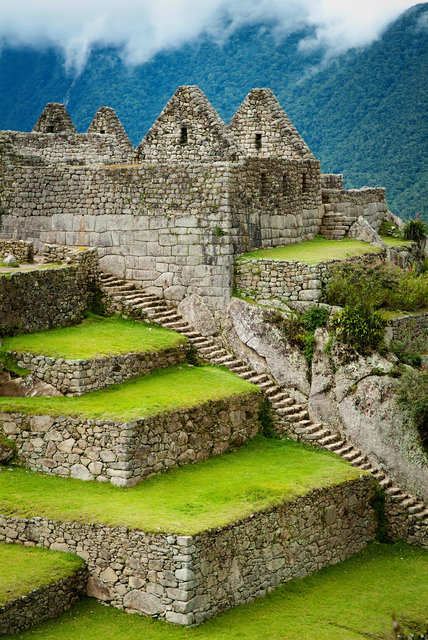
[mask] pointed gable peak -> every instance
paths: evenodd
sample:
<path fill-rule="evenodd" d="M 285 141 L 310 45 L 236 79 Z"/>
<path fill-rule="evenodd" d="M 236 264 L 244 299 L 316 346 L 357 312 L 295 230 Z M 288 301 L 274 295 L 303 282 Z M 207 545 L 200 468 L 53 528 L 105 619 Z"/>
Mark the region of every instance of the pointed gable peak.
<path fill-rule="evenodd" d="M 33 129 L 33 132 L 46 133 L 66 133 L 70 134 L 77 133 L 72 121 L 64 105 L 60 103 L 48 103 L 39 118 Z"/>
<path fill-rule="evenodd" d="M 281 107 L 271 90 L 267 88 L 254 88 L 249 93 L 233 117 L 228 127 L 229 131 L 235 136 L 241 149 L 241 156 L 273 157 L 291 159 L 314 159 L 310 150 Z"/>
<path fill-rule="evenodd" d="M 98 109 L 86 133 L 107 134 L 114 135 L 121 144 L 121 146 L 128 148 L 129 150 L 133 150 L 132 144 L 123 126 L 114 109 L 104 106 Z"/>
<path fill-rule="evenodd" d="M 237 149 L 234 138 L 229 132 L 225 124 L 200 88 L 193 85 L 183 85 L 177 89 L 137 148 L 139 158 L 154 161 L 177 161 L 186 159 L 192 161 L 211 161 L 232 159 L 237 157 Z"/>

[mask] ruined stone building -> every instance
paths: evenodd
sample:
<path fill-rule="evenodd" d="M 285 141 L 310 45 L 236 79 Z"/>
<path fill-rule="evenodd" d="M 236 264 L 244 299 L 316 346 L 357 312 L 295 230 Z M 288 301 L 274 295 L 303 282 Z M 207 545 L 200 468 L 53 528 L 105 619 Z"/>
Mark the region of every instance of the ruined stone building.
<path fill-rule="evenodd" d="M 269 89 L 252 89 L 227 127 L 200 89 L 194 86 L 181 86 L 174 94 L 135 151 L 114 111 L 106 107 L 99 108 L 86 134 L 77 133 L 64 105 L 49 103 L 31 133 L 0 131 L 0 238 L 33 239 L 38 250 L 45 243 L 98 247 L 102 267 L 172 301 L 178 301 L 190 293 L 199 293 L 213 310 L 220 309 L 228 302 L 232 290 L 234 256 L 248 250 L 283 245 L 309 239 L 320 233 L 336 239 L 341 239 L 360 214 L 376 229 L 387 212 L 384 189 L 343 190 L 341 175 L 321 175 L 319 164 Z"/>

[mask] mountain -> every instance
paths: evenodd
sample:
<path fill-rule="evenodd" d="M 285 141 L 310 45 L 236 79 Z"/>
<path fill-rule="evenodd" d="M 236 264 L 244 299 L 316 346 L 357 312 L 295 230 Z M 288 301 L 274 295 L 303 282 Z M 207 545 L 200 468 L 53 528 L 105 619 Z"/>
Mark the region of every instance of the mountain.
<path fill-rule="evenodd" d="M 65 73 L 61 56 L 56 50 L 3 49 L 0 59 L 0 129 L 30 130 L 48 101 L 65 102 L 78 131 L 86 130 L 97 108 L 105 104 L 115 109 L 134 144 L 139 142 L 179 84 L 196 84 L 201 87 L 222 117 L 228 121 L 250 89 L 256 86 L 269 86 L 320 162 L 322 171 L 344 173 L 346 187 L 386 186 L 389 207 L 404 219 L 418 213 L 428 217 L 427 133 L 428 76 L 428 2 L 410 8 L 385 31 L 381 38 L 365 49 L 353 50 L 326 63 L 322 51 L 306 53 L 299 50 L 298 42 L 311 31 L 303 30 L 278 41 L 272 25 L 260 25 L 238 29 L 222 46 L 205 37 L 178 49 L 162 52 L 145 64 L 132 68 L 124 65 L 117 50 L 108 47 L 93 51 L 84 71 L 77 78 Z"/>

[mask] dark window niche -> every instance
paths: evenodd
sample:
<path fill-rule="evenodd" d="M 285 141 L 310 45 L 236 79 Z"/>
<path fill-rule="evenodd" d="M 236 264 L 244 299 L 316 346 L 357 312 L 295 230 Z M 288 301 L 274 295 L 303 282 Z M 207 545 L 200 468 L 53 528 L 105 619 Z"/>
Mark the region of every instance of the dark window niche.
<path fill-rule="evenodd" d="M 288 175 L 285 173 L 284 172 L 282 179 L 282 195 L 284 195 L 284 196 L 289 194 L 289 182 Z"/>
<path fill-rule="evenodd" d="M 309 177 L 307 173 L 303 173 L 302 176 L 302 190 L 303 192 L 307 192 L 309 189 Z"/>
<path fill-rule="evenodd" d="M 47 125 L 46 128 L 46 133 L 54 133 L 54 129 L 53 125 Z"/>
<path fill-rule="evenodd" d="M 181 126 L 180 133 L 180 144 L 183 145 L 187 144 L 188 140 L 188 127 L 186 126 Z"/>
<path fill-rule="evenodd" d="M 267 195 L 267 189 L 268 185 L 267 180 L 267 174 L 263 172 L 263 173 L 260 174 L 260 195 L 263 197 Z"/>
<path fill-rule="evenodd" d="M 100 129 L 99 133 L 101 134 L 105 134 L 106 133 L 104 129 Z"/>
<path fill-rule="evenodd" d="M 255 136 L 255 148 L 257 149 L 261 149 L 262 147 L 262 134 L 260 133 L 256 133 Z"/>

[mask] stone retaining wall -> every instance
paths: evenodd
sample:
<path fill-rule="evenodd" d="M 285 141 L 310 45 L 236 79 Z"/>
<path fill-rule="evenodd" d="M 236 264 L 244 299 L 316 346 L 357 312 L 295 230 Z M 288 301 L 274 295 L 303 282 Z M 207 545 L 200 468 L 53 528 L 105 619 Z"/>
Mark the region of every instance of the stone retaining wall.
<path fill-rule="evenodd" d="M 134 377 L 148 374 L 156 369 L 163 368 L 185 362 L 189 348 L 187 344 L 182 344 L 175 347 L 156 351 L 122 354 L 95 358 L 91 359 L 67 360 L 28 353 L 9 352 L 18 362 L 19 366 L 30 370 L 37 377 L 52 385 L 64 394 L 70 396 L 78 396 L 88 392 L 105 388 L 112 384 L 119 384 Z"/>
<path fill-rule="evenodd" d="M 360 550 L 373 538 L 376 525 L 374 512 L 369 503 L 372 492 L 372 479 L 367 475 L 358 479 L 328 488 L 316 489 L 301 497 L 222 528 L 191 536 L 156 534 L 149 534 L 120 527 L 53 521 L 43 518 L 0 517 L 0 540 L 24 542 L 30 540 L 44 547 L 77 553 L 86 560 L 91 576 L 88 586 L 89 594 L 124 610 L 163 618 L 174 623 L 184 625 L 198 624 L 220 611 L 262 595 L 282 583 L 339 562 Z"/>
<path fill-rule="evenodd" d="M 73 265 L 42 270 L 32 270 L 15 272 L 9 275 L 0 275 L 0 334 L 8 334 L 27 333 L 71 325 L 81 321 L 83 312 L 87 307 L 90 300 L 92 290 L 97 281 L 98 262 L 96 251 L 91 249 L 80 252 L 79 257 Z"/>
<path fill-rule="evenodd" d="M 263 258 L 257 259 L 253 258 L 249 259 L 241 258 L 236 262 L 236 275 L 235 286 L 240 293 L 258 299 L 274 299 L 284 301 L 318 301 L 321 296 L 322 290 L 329 278 L 332 267 L 342 263 L 355 261 L 359 259 L 355 257 L 344 260 L 331 260 L 315 264 L 311 264 L 295 261 Z M 364 255 L 365 262 L 370 263 L 385 259 L 385 249 L 377 253 Z"/>
<path fill-rule="evenodd" d="M 385 338 L 387 343 L 394 341 L 406 341 L 414 342 L 417 347 L 421 348 L 421 342 L 425 342 L 425 351 L 428 347 L 428 312 L 418 314 L 408 315 L 391 319 L 389 320 Z"/>
<path fill-rule="evenodd" d="M 335 188 L 322 188 L 322 198 L 324 213 L 320 233 L 328 238 L 338 240 L 344 238 L 351 227 L 360 215 L 377 231 L 382 221 L 388 213 L 388 209 L 385 198 L 385 188 L 372 188 L 364 187 L 360 189 L 353 189 L 347 190 Z"/>
<path fill-rule="evenodd" d="M 88 579 L 88 572 L 86 567 L 81 567 L 71 575 L 61 580 L 33 590 L 28 594 L 10 602 L 0 607 L 0 636 L 14 634 L 29 628 L 45 620 L 59 616 L 85 593 Z"/>
<path fill-rule="evenodd" d="M 7 239 L 0 239 L 0 258 L 5 258 L 7 255 L 12 254 L 14 255 L 18 262 L 33 262 L 34 252 L 33 243 L 30 241 Z"/>
<path fill-rule="evenodd" d="M 258 415 L 261 393 L 254 392 L 204 403 L 190 408 L 173 410 L 133 421 L 123 422 L 45 415 L 35 416 L 13 413 L 0 413 L 0 428 L 4 435 L 16 443 L 19 456 L 25 465 L 37 471 L 87 480 L 109 481 L 117 486 L 132 486 L 143 478 L 165 471 L 169 468 L 200 461 L 225 452 L 230 448 L 239 446 L 256 435 L 259 430 Z"/>
<path fill-rule="evenodd" d="M 387 532 L 393 542 L 402 540 L 410 544 L 423 547 L 428 550 L 428 527 L 422 523 L 417 516 L 398 506 L 397 502 L 395 502 L 393 496 L 385 495 L 385 511 Z"/>

